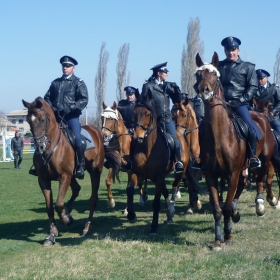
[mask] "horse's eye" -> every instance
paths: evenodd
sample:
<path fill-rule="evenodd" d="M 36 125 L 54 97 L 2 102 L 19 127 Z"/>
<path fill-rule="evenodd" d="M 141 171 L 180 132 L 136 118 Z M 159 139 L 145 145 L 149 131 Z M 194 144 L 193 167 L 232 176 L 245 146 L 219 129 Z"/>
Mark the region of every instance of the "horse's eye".
<path fill-rule="evenodd" d="M 44 118 L 41 118 L 40 121 L 42 124 L 44 122 Z"/>

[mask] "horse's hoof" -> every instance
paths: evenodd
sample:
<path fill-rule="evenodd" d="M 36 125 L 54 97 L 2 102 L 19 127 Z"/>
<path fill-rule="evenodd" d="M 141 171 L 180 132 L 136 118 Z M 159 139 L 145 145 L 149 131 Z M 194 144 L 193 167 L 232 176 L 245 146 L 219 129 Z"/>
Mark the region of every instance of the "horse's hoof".
<path fill-rule="evenodd" d="M 169 224 L 174 223 L 173 219 L 171 218 L 172 219 L 168 219 L 164 221 L 165 224 Z"/>
<path fill-rule="evenodd" d="M 114 208 L 115 206 L 115 201 L 116 200 L 112 199 L 108 201 L 108 207 L 110 208 Z"/>
<path fill-rule="evenodd" d="M 186 215 L 193 215 L 194 213 L 192 209 L 190 207 L 188 210 L 187 208 Z"/>
<path fill-rule="evenodd" d="M 280 210 L 280 202 L 278 201 L 274 208 L 277 210 Z"/>
<path fill-rule="evenodd" d="M 218 252 L 222 250 L 221 242 L 220 241 L 216 241 L 214 245 L 212 246 L 211 250 L 215 252 Z"/>
<path fill-rule="evenodd" d="M 137 221 L 137 217 L 135 213 L 131 214 L 128 213 L 127 216 L 127 220 L 131 223 L 135 223 Z"/>
<path fill-rule="evenodd" d="M 178 192 L 176 194 L 176 198 L 179 198 L 180 200 L 181 196 L 181 193 L 178 189 Z"/>
<path fill-rule="evenodd" d="M 51 246 L 55 244 L 55 237 L 53 235 L 49 235 L 45 240 L 43 244 L 44 247 L 48 247 Z"/>
<path fill-rule="evenodd" d="M 238 212 L 234 213 L 232 216 L 232 220 L 234 223 L 238 223 L 240 221 L 241 217 L 240 213 Z"/>
<path fill-rule="evenodd" d="M 278 202 L 276 198 L 274 196 L 272 200 L 268 199 L 270 200 L 268 201 L 270 206 L 275 207 L 276 206 Z"/>
<path fill-rule="evenodd" d="M 261 217 L 262 216 L 264 216 L 265 212 L 264 201 L 263 199 L 257 199 L 256 202 L 256 214 Z"/>
<path fill-rule="evenodd" d="M 141 195 L 138 202 L 139 207 L 140 206 L 144 206 L 145 205 L 145 201 L 143 199 Z"/>

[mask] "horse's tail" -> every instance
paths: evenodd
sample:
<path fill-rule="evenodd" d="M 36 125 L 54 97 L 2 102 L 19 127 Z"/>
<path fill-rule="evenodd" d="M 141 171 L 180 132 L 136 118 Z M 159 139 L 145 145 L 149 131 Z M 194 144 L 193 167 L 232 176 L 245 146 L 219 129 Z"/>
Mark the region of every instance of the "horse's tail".
<path fill-rule="evenodd" d="M 121 169 L 121 157 L 119 153 L 116 149 L 109 146 L 105 146 L 105 157 L 108 162 L 109 162 L 110 166 L 112 169 L 112 176 L 113 182 L 115 182 L 115 178 L 117 178 L 117 180 L 120 184 L 119 173 Z"/>

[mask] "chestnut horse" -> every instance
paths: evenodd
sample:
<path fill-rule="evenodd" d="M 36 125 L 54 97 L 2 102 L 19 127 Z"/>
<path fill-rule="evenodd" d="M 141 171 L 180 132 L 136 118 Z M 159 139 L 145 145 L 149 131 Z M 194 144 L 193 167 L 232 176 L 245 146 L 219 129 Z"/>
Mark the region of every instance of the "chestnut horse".
<path fill-rule="evenodd" d="M 267 176 L 271 178 L 272 181 L 275 173 L 276 176 L 279 189 L 278 199 L 276 199 L 274 194 L 272 190 L 272 188 L 267 188 L 267 192 L 266 199 L 269 203 L 270 205 L 275 207 L 275 209 L 279 210 L 280 208 L 280 183 L 279 179 L 280 169 L 280 143 L 278 142 L 280 139 L 280 133 L 274 130 L 273 131 L 275 142 L 275 150 L 271 160 L 271 164 L 268 171 Z M 274 118 L 269 116 L 269 111 L 274 109 L 270 107 L 270 100 L 262 99 L 255 99 L 254 97 L 253 102 L 255 106 L 256 110 L 256 111 L 262 113 L 268 120 L 269 121 L 274 120 L 272 119 Z M 279 139 L 278 141 L 276 140 Z"/>
<path fill-rule="evenodd" d="M 58 180 L 59 184 L 58 196 L 55 205 L 55 209 L 62 224 L 69 225 L 73 220 L 71 213 L 74 201 L 78 196 L 81 188 L 73 175 L 75 167 L 75 152 L 67 138 L 67 136 L 63 133 L 59 123 L 57 123 L 56 118 L 49 104 L 43 98 L 39 97 L 31 103 L 22 100 L 23 104 L 28 110 L 27 120 L 30 126 L 34 139 L 35 152 L 33 157 L 33 161 L 38 177 L 38 182 L 45 198 L 46 206 L 46 210 L 49 218 L 50 228 L 50 235 L 45 239 L 44 246 L 55 245 L 55 238 L 58 234 L 58 231 L 54 215 L 53 198 L 53 194 L 51 186 L 51 181 Z M 85 235 L 89 230 L 98 200 L 98 191 L 100 183 L 100 178 L 103 166 L 105 153 L 102 136 L 96 127 L 87 125 L 82 126 L 89 134 L 94 144 L 93 148 L 89 149 L 85 151 L 85 169 L 89 172 L 91 179 L 92 192 L 90 199 L 90 209 L 88 219 L 82 234 Z M 70 184 L 72 191 L 72 196 L 68 202 L 66 212 L 64 209 L 64 200 Z"/>
<path fill-rule="evenodd" d="M 247 151 L 246 142 L 238 137 L 234 126 L 230 116 L 233 113 L 227 107 L 223 94 L 223 89 L 219 77 L 219 73 L 217 67 L 219 62 L 217 53 L 215 51 L 210 64 L 204 64 L 198 53 L 196 56 L 196 64 L 198 67 L 196 73 L 197 83 L 199 94 L 204 101 L 205 109 L 205 119 L 204 130 L 201 137 L 201 156 L 204 168 L 206 182 L 213 204 L 213 214 L 215 222 L 215 243 L 212 250 L 221 250 L 221 244 L 224 240 L 222 232 L 221 223 L 222 213 L 224 216 L 224 226 L 225 242 L 228 244 L 232 242 L 233 237 L 231 231 L 232 228 L 231 221 L 237 222 L 240 218 L 235 216 L 236 212 L 236 199 L 240 196 L 241 192 L 244 187 L 244 180 L 242 175 L 242 171 L 248 164 Z M 264 213 L 263 184 L 273 151 L 274 147 L 274 139 L 268 122 L 266 118 L 257 112 L 251 112 L 252 119 L 256 122 L 262 134 L 262 138 L 257 145 L 257 154 L 261 161 L 261 167 L 253 170 L 257 174 L 256 179 L 257 187 L 256 212 L 261 217 Z M 222 210 L 220 206 L 217 187 L 218 188 L 218 176 L 225 176 L 228 184 L 228 190 L 226 200 Z M 267 179 L 267 185 L 272 185 L 272 181 Z"/>
<path fill-rule="evenodd" d="M 191 160 L 199 160 L 200 153 L 199 136 L 198 125 L 195 112 L 189 102 L 188 96 L 179 103 L 175 103 L 172 109 L 173 121 L 175 122 L 177 137 L 180 143 L 181 147 L 182 155 L 181 159 L 184 164 L 184 174 L 187 174 L 182 179 L 184 183 L 185 188 L 188 189 L 189 197 L 189 205 L 186 214 L 193 214 L 194 209 L 201 209 L 202 205 L 198 197 L 198 192 L 199 186 L 194 175 L 194 171 L 191 167 Z M 192 187 L 196 185 L 196 188 Z"/>
<path fill-rule="evenodd" d="M 151 94 L 149 93 L 146 100 L 141 100 L 141 97 L 137 91 L 136 96 L 136 104 L 134 110 L 135 133 L 134 131 L 135 145 L 132 155 L 132 162 L 131 181 L 126 189 L 127 193 L 127 219 L 131 222 L 135 222 L 137 219 L 133 204 L 134 190 L 136 186 L 141 184 L 145 179 L 150 179 L 155 185 L 155 194 L 153 202 L 153 218 L 150 233 L 150 235 L 156 235 L 157 233 L 160 205 L 160 198 L 163 194 L 166 203 L 167 213 L 167 222 L 172 222 L 175 213 L 174 200 L 170 200 L 167 187 L 166 188 L 165 176 L 174 170 L 174 159 L 169 158 L 170 152 L 167 141 L 157 123 L 157 117 Z M 175 190 L 177 190 L 183 173 L 175 174 L 175 180 L 173 183 L 173 196 L 175 199 Z"/>
<path fill-rule="evenodd" d="M 129 163 L 130 159 L 130 150 L 132 139 L 132 137 L 125 125 L 122 117 L 119 111 L 118 111 L 116 102 L 114 102 L 112 107 L 107 106 L 103 101 L 103 112 L 101 115 L 102 124 L 102 128 L 101 132 L 102 134 L 105 147 L 105 151 L 108 148 L 118 151 L 121 160 L 120 164 L 120 171 L 127 172 L 128 176 L 128 184 L 130 181 L 130 170 L 132 166 L 128 167 Z M 109 171 L 107 177 L 105 181 L 107 188 L 109 204 L 109 207 L 114 208 L 115 206 L 115 201 L 112 192 L 112 185 L 114 181 L 114 175 L 118 175 L 113 173 L 112 164 L 109 159 Z M 147 193 L 147 182 L 145 179 L 145 186 L 143 191 L 140 185 L 140 195 L 139 204 L 143 205 L 148 198 Z M 125 168 L 127 167 L 130 169 Z"/>

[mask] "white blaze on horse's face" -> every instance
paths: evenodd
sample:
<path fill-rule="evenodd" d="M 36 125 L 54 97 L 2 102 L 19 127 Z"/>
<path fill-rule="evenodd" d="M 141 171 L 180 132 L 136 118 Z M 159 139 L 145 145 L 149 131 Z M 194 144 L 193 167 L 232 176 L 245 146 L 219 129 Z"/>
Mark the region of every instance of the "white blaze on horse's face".
<path fill-rule="evenodd" d="M 106 120 L 113 120 L 118 121 L 118 113 L 117 109 L 115 110 L 109 107 L 107 107 L 101 115 L 101 116 L 103 119 L 102 128 L 101 132 L 103 136 L 103 140 L 105 145 L 108 145 L 110 140 L 111 140 L 116 132 L 115 133 L 114 128 L 108 127 L 106 125 Z"/>
<path fill-rule="evenodd" d="M 33 123 L 36 119 L 37 118 L 33 115 L 35 114 L 32 114 L 31 119 L 31 120 Z"/>

